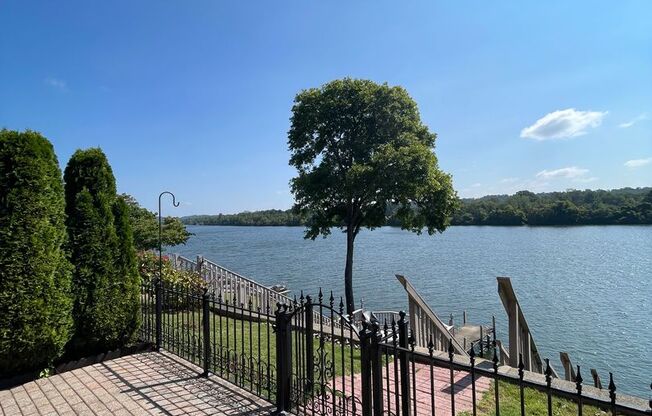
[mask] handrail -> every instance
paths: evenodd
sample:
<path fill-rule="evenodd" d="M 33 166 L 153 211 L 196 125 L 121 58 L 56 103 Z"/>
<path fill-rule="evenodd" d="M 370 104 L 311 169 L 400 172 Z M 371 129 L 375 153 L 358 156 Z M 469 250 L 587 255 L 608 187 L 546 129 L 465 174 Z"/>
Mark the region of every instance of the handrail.
<path fill-rule="evenodd" d="M 498 348 L 499 352 L 499 361 L 500 365 L 508 365 L 510 360 L 509 352 L 506 350 L 501 340 L 496 340 L 496 347 Z"/>
<path fill-rule="evenodd" d="M 197 262 L 180 255 L 172 254 L 169 259 L 175 269 L 198 272 L 208 285 L 208 290 L 215 295 L 220 294 L 224 297 L 232 297 L 231 301 L 235 300 L 242 305 L 250 305 L 254 309 L 258 308 L 269 315 L 273 313 L 278 303 L 292 305 L 296 300 L 266 287 L 251 279 L 223 267 L 216 263 L 206 259 L 201 256 L 197 256 Z M 313 311 L 314 321 L 317 324 L 321 322 L 325 325 L 331 325 L 330 318 L 321 315 L 318 311 Z M 341 323 L 333 322 L 334 327 L 339 329 Z"/>
<path fill-rule="evenodd" d="M 568 381 L 576 381 L 576 374 L 568 353 L 566 352 L 560 352 L 560 360 L 564 369 L 564 379 Z"/>
<path fill-rule="evenodd" d="M 499 295 L 508 316 L 509 324 L 509 365 L 513 367 L 518 367 L 520 354 L 522 354 L 524 366 L 526 370 L 543 374 L 544 366 L 533 337 L 517 298 L 509 277 L 497 277 Z M 556 371 L 552 369 L 553 377 L 558 378 Z"/>
<path fill-rule="evenodd" d="M 405 276 L 397 274 L 396 277 L 403 286 L 408 294 L 409 308 L 409 320 L 415 337 L 416 345 L 423 347 L 427 347 L 428 343 L 432 341 L 435 350 L 444 351 L 448 349 L 449 343 L 453 346 L 455 353 L 464 356 L 469 356 L 464 348 L 455 338 L 440 319 L 421 297 Z"/>

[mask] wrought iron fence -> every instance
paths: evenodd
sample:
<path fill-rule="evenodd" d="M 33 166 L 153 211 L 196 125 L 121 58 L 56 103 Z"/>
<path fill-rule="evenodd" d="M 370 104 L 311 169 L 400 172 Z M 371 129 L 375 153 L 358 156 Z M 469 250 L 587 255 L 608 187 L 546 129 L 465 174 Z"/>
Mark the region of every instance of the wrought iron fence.
<path fill-rule="evenodd" d="M 544 376 L 526 371 L 521 358 L 518 369 L 500 365 L 495 340 L 488 360 L 477 357 L 472 347 L 468 358 L 455 353 L 455 346 L 449 345 L 448 353 L 437 351 L 432 340 L 426 348 L 418 347 L 404 313 L 381 326 L 377 321 L 365 321 L 359 330 L 344 313 L 343 301 L 320 293 L 314 298 L 301 296 L 283 304 L 262 308 L 251 301 L 243 302 L 232 293 L 200 291 L 162 282 L 148 282 L 142 284 L 142 338 L 201 367 L 203 376 L 214 374 L 277 405 L 278 411 L 290 411 L 295 414 L 371 416 L 390 415 L 497 415 L 504 414 L 552 416 L 557 413 L 554 403 L 562 401 L 576 407 L 578 416 L 603 412 L 623 415 L 652 416 L 652 403 L 619 396 L 612 376 L 606 391 L 583 385 L 581 369 L 577 367 L 575 383 L 554 378 L 548 362 Z M 530 407 L 530 399 L 537 395 L 546 404 L 542 407 Z M 328 318 L 315 320 L 315 315 Z"/>

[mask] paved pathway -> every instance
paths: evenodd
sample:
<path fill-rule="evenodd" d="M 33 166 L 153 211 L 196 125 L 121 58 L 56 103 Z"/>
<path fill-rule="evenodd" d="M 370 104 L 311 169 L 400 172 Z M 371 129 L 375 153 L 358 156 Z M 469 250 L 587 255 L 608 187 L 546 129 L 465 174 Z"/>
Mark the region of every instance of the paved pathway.
<path fill-rule="evenodd" d="M 85 367 L 22 385 L 9 390 L 0 390 L 0 414 L 9 416 L 30 415 L 225 415 L 231 416 L 258 415 L 268 415 L 274 409 L 272 405 L 216 377 L 204 378 L 198 377 L 199 368 L 167 353 L 148 352 L 124 357 Z"/>
<path fill-rule="evenodd" d="M 432 415 L 433 399 L 432 391 L 434 391 L 434 401 L 435 413 L 439 416 L 452 416 L 452 392 L 454 392 L 455 408 L 455 415 L 462 413 L 471 413 L 473 408 L 471 375 L 467 372 L 461 371 L 454 371 L 454 380 L 453 389 L 451 389 L 450 376 L 450 369 L 438 367 L 432 367 L 433 381 L 431 385 L 430 365 L 416 363 L 414 369 L 414 379 L 410 378 L 410 384 L 414 383 L 417 387 L 411 386 L 411 398 L 412 403 L 411 410 L 416 409 L 418 415 Z M 390 410 L 391 414 L 397 414 L 396 409 L 396 391 L 398 387 L 400 395 L 400 377 L 395 382 L 393 362 L 387 367 L 382 367 L 383 395 L 383 403 L 385 411 Z M 354 389 L 352 389 L 350 375 L 343 380 L 338 377 L 335 381 L 335 389 L 345 392 L 344 396 L 348 396 L 352 400 L 356 400 L 359 409 L 359 400 L 362 396 L 361 387 L 361 375 L 357 373 L 354 377 Z M 475 385 L 476 389 L 476 405 L 481 400 L 482 396 L 490 387 L 491 379 L 484 377 L 477 377 Z M 318 409 L 322 402 L 316 401 L 315 404 Z M 346 407 L 351 407 L 351 403 L 345 403 Z M 412 368 L 410 364 L 410 373 L 412 376 Z M 333 407 L 327 403 L 326 407 Z M 314 406 L 311 402 L 308 407 Z"/>

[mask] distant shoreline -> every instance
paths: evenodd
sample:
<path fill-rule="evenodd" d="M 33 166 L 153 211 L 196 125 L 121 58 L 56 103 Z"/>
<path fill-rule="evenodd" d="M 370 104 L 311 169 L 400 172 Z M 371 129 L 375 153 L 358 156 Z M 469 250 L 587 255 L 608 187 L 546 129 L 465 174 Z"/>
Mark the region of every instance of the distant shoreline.
<path fill-rule="evenodd" d="M 473 227 L 494 227 L 517 228 L 563 228 L 580 227 L 603 226 L 645 226 L 652 227 L 652 224 L 564 224 L 554 225 L 550 224 L 544 225 L 532 225 L 528 224 L 514 225 L 493 225 L 453 224 L 447 228 L 456 227 L 468 228 Z M 183 225 L 190 226 L 215 227 L 260 227 L 279 228 L 283 227 L 300 228 L 305 228 L 305 225 L 290 225 L 276 224 L 272 225 L 256 224 L 207 224 L 185 223 Z M 386 225 L 378 228 L 396 228 L 400 229 L 400 226 L 392 225 Z"/>
<path fill-rule="evenodd" d="M 528 191 L 521 191 L 511 195 L 495 195 L 472 199 L 461 199 L 459 207 L 451 219 L 451 226 L 566 226 L 589 225 L 652 225 L 652 186 L 643 188 L 625 188 L 609 190 L 574 190 L 536 194 Z M 185 225 L 258 226 L 305 226 L 306 219 L 289 210 L 274 209 L 233 214 L 203 215 L 186 216 L 181 219 Z M 399 221 L 394 216 L 398 209 L 398 205 L 388 205 L 386 209 L 387 226 L 400 226 Z"/>

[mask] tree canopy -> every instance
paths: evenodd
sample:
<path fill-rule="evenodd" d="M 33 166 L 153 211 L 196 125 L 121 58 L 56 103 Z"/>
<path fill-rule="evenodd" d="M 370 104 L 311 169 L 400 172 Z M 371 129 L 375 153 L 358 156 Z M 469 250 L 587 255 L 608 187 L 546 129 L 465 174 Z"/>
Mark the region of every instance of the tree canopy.
<path fill-rule="evenodd" d="M 129 216 L 133 227 L 133 235 L 135 248 L 139 251 L 158 249 L 158 223 L 157 214 L 150 211 L 145 208 L 141 207 L 133 196 L 127 194 L 123 194 L 119 197 L 124 200 L 128 207 Z M 161 236 L 163 246 L 168 246 L 168 247 L 185 244 L 192 234 L 187 231 L 184 225 L 179 218 L 173 217 L 164 217 Z"/>
<path fill-rule="evenodd" d="M 291 189 L 295 199 L 294 211 L 306 216 L 306 238 L 315 238 L 320 235 L 327 236 L 333 227 L 344 229 L 347 234 L 347 260 L 345 270 L 345 287 L 348 313 L 354 308 L 351 277 L 354 239 L 362 228 L 372 229 L 387 224 L 387 209 L 390 204 L 397 207 L 395 215 L 402 228 L 419 233 L 425 228 L 430 234 L 443 231 L 449 223 L 457 201 L 450 176 L 439 169 L 434 150 L 436 136 L 421 121 L 416 104 L 403 88 L 377 84 L 371 81 L 345 78 L 333 81 L 321 87 L 302 91 L 295 98 L 288 137 L 288 146 L 291 153 L 289 164 L 297 169 L 297 176 L 291 180 Z"/>

